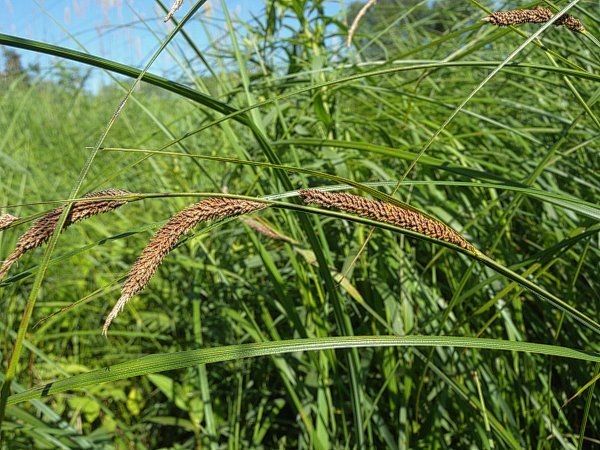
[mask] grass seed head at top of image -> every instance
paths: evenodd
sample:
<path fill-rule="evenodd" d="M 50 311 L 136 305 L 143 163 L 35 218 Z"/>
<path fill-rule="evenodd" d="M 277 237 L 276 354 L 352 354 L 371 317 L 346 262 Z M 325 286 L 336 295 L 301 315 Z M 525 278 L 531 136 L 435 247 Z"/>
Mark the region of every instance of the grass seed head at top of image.
<path fill-rule="evenodd" d="M 484 21 L 497 26 L 507 26 L 531 23 L 535 24 L 548 22 L 554 17 L 554 13 L 550 9 L 543 7 L 537 7 L 532 9 L 522 9 L 503 11 L 497 11 L 484 18 Z M 564 14 L 554 22 L 554 26 L 564 26 L 572 31 L 583 33 L 585 29 L 581 21 L 568 14 Z"/>

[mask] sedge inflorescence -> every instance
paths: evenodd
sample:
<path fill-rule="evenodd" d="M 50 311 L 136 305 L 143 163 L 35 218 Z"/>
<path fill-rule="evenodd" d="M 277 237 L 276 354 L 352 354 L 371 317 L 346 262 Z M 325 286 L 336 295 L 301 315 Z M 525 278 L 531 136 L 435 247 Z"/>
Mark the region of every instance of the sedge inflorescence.
<path fill-rule="evenodd" d="M 103 334 L 107 335 L 109 326 L 112 322 L 123 309 L 130 299 L 142 290 L 148 283 L 164 259 L 176 245 L 180 238 L 199 223 L 212 220 L 218 220 L 250 213 L 267 207 L 268 205 L 264 203 L 232 198 L 223 198 L 219 197 L 205 199 L 177 213 L 163 226 L 157 231 L 131 268 L 127 278 L 122 288 L 121 296 L 106 318 L 103 328 Z"/>
<path fill-rule="evenodd" d="M 504 26 L 517 25 L 527 23 L 545 23 L 549 21 L 554 17 L 554 13 L 550 9 L 541 7 L 530 9 L 521 9 L 505 11 L 498 11 L 491 14 L 483 19 L 489 23 L 498 26 Z M 585 29 L 581 21 L 568 14 L 564 14 L 553 23 L 557 26 L 564 26 L 574 32 L 584 32 Z"/>
<path fill-rule="evenodd" d="M 7 228 L 14 222 L 19 219 L 17 217 L 10 214 L 3 214 L 1 215 L 0 216 L 0 231 L 1 231 Z"/>
<path fill-rule="evenodd" d="M 306 189 L 299 192 L 300 197 L 307 203 L 329 208 L 334 208 L 376 221 L 388 223 L 439 240 L 447 242 L 476 253 L 475 247 L 454 230 L 442 222 L 431 218 L 419 212 L 377 200 L 372 200 L 359 196 L 346 193 L 329 192 L 313 189 Z"/>
<path fill-rule="evenodd" d="M 64 210 L 64 205 L 49 212 L 36 221 L 19 239 L 14 250 L 4 262 L 0 268 L 0 280 L 4 277 L 12 265 L 22 257 L 25 253 L 42 245 L 49 240 L 55 231 L 60 217 Z M 62 231 L 69 226 L 80 221 L 96 215 L 111 211 L 127 203 L 126 199 L 119 198 L 113 199 L 109 197 L 123 197 L 131 194 L 130 192 L 118 189 L 108 189 L 90 193 L 86 194 L 84 199 L 73 203 L 66 218 Z"/>

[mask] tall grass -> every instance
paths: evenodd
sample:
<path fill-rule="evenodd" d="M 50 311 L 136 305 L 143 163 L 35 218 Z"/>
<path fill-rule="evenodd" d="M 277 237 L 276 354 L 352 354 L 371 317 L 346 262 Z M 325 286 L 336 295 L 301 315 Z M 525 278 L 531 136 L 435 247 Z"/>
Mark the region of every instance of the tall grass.
<path fill-rule="evenodd" d="M 598 323 L 600 299 L 599 204 L 599 21 L 592 1 L 543 3 L 554 11 L 565 11 L 584 22 L 585 34 L 547 23 L 498 28 L 482 20 L 497 6 L 491 2 L 416 2 L 402 6 L 383 1 L 371 7 L 347 47 L 348 22 L 342 9 L 334 18 L 321 1 L 268 1 L 256 19 L 242 23 L 222 4 L 222 21 L 203 15 L 202 2 L 186 2 L 172 19 L 176 25 L 167 37 L 160 32 L 161 17 L 139 23 L 156 33 L 158 53 L 169 52 L 179 64 L 169 78 L 78 51 L 0 33 L 0 44 L 58 56 L 78 67 L 94 67 L 114 76 L 113 85 L 93 94 L 80 84 L 60 85 L 55 67 L 46 68 L 36 78 L 2 78 L 0 122 L 0 213 L 14 216 L 0 235 L 0 259 L 8 258 L 28 224 L 52 210 L 62 215 L 48 246 L 25 254 L 0 283 L 3 388 L 2 444 L 8 448 L 556 448 L 583 448 L 598 445 Z M 170 233 L 159 266 L 143 292 L 114 319 L 107 339 L 101 335 L 102 322 L 118 299 L 129 270 L 157 230 L 170 230 L 172 214 L 206 197 L 269 206 L 250 219 L 217 214 L 185 222 L 186 235 Z M 62 229 L 83 193 L 110 186 L 133 192 L 127 206 Z M 348 199 L 361 208 L 302 201 L 306 188 L 316 188 L 328 198 Z M 188 33 L 203 26 L 212 45 L 200 50 Z M 171 5 L 156 1 L 166 15 Z"/>

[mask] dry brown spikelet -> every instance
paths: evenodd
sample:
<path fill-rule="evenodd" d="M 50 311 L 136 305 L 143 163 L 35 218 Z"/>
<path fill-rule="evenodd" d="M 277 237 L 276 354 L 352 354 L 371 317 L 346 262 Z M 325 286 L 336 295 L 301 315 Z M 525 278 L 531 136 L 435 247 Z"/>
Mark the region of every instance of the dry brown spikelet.
<path fill-rule="evenodd" d="M 585 28 L 580 20 L 572 16 L 567 14 L 558 19 L 556 23 L 559 25 L 562 25 L 574 32 L 584 33 L 586 31 Z"/>
<path fill-rule="evenodd" d="M 443 222 L 432 219 L 418 212 L 380 201 L 376 200 L 371 200 L 355 195 L 344 193 L 327 192 L 314 189 L 306 189 L 298 192 L 304 202 L 330 208 L 335 208 L 370 219 L 395 225 L 440 240 L 456 245 L 472 252 L 477 252 L 474 246 Z"/>
<path fill-rule="evenodd" d="M 107 317 L 103 327 L 103 334 L 107 335 L 108 329 L 111 323 L 123 309 L 129 300 L 143 289 L 147 284 L 169 252 L 175 247 L 181 236 L 201 222 L 212 220 L 218 220 L 249 213 L 262 209 L 269 205 L 263 203 L 238 199 L 217 197 L 219 198 L 208 198 L 181 211 L 175 215 L 162 227 L 157 231 L 131 268 L 127 278 L 122 288 L 121 296 Z"/>
<path fill-rule="evenodd" d="M 365 16 L 368 10 L 376 4 L 377 0 L 368 0 L 359 11 L 355 17 L 349 29 L 346 44 L 349 48 L 351 46 L 354 35 L 355 34 L 359 24 L 364 16 Z"/>
<path fill-rule="evenodd" d="M 183 2 L 183 0 L 174 0 L 174 1 L 167 15 L 164 19 L 164 23 L 170 20 L 178 9 L 182 6 Z"/>
<path fill-rule="evenodd" d="M 4 262 L 0 269 L 0 279 L 3 278 L 13 264 L 27 252 L 40 246 L 49 240 L 56 228 L 59 219 L 64 207 L 62 206 L 49 212 L 36 221 L 19 239 L 14 250 Z M 65 222 L 63 229 L 77 222 L 99 214 L 111 211 L 125 204 L 127 200 L 100 199 L 98 200 L 81 200 L 73 203 Z M 119 197 L 132 194 L 130 192 L 118 189 L 108 189 L 87 194 L 84 198 L 90 198 Z"/>
<path fill-rule="evenodd" d="M 266 224 L 262 222 L 252 218 L 244 218 L 243 221 L 245 224 L 259 233 L 271 239 L 285 242 L 293 244 L 297 243 L 295 240 L 278 232 Z"/>
<path fill-rule="evenodd" d="M 0 231 L 1 231 L 7 228 L 14 222 L 19 219 L 16 217 L 10 214 L 3 214 L 1 215 L 0 216 Z"/>
<path fill-rule="evenodd" d="M 554 13 L 550 9 L 542 7 L 538 7 L 533 9 L 521 9 L 505 11 L 498 11 L 491 14 L 482 20 L 498 26 L 507 26 L 528 23 L 545 23 L 549 21 L 554 17 Z M 557 26 L 562 25 L 574 32 L 584 32 L 585 28 L 579 20 L 565 13 L 553 23 Z"/>

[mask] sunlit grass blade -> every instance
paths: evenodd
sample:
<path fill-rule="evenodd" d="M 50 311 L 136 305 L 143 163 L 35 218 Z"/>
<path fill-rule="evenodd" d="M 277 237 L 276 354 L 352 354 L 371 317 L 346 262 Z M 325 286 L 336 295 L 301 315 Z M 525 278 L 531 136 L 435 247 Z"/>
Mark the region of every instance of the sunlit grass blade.
<path fill-rule="evenodd" d="M 402 337 L 390 336 L 353 336 L 351 337 L 335 337 L 236 345 L 165 354 L 150 355 L 137 360 L 126 362 L 54 382 L 10 396 L 8 400 L 9 405 L 17 404 L 27 400 L 43 398 L 52 395 L 86 387 L 91 385 L 124 379 L 147 374 L 179 369 L 192 366 L 226 361 L 243 358 L 248 358 L 297 352 L 336 349 L 387 347 L 396 346 L 435 347 L 444 346 L 501 351 L 512 351 L 567 358 L 589 362 L 600 362 L 600 356 L 586 353 L 569 348 L 526 342 L 507 341 L 494 339 L 442 336 L 406 336 Z"/>

